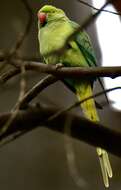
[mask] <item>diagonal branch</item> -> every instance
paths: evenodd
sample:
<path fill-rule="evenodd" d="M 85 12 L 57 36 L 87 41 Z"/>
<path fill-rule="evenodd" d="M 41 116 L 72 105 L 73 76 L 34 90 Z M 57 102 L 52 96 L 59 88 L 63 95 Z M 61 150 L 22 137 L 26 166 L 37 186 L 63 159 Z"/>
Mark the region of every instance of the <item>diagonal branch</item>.
<path fill-rule="evenodd" d="M 56 118 L 62 114 L 67 112 L 75 108 L 80 105 L 86 101 L 90 99 L 95 98 L 104 94 L 106 94 L 112 91 L 117 90 L 121 90 L 121 87 L 115 87 L 113 88 L 107 89 L 99 92 L 87 97 L 87 98 L 84 99 L 76 102 L 66 108 L 61 109 L 56 113 L 49 118 L 47 119 L 50 121 Z"/>
<path fill-rule="evenodd" d="M 24 32 L 20 34 L 19 35 L 19 36 L 14 47 L 12 48 L 14 49 L 11 49 L 10 53 L 9 57 L 10 56 L 14 55 L 21 46 L 28 34 L 30 30 L 32 23 L 33 13 L 31 7 L 29 5 L 27 0 L 21 0 L 21 1 L 25 7 L 25 8 L 28 13 L 29 18 Z"/>
<path fill-rule="evenodd" d="M 85 1 L 81 0 L 76 0 L 82 4 L 87 6 L 97 11 L 99 11 L 99 8 L 97 8 Z M 103 8 L 102 12 L 106 12 L 112 14 L 120 16 L 121 14 L 116 12 L 104 9 Z"/>
<path fill-rule="evenodd" d="M 58 80 L 57 78 L 51 75 L 49 75 L 40 80 L 37 84 L 33 86 L 34 87 L 30 89 L 23 97 L 19 103 L 19 108 L 22 109 L 26 107 L 30 101 L 31 101 L 44 89 L 54 83 Z M 18 103 L 14 106 L 17 107 L 18 107 Z"/>

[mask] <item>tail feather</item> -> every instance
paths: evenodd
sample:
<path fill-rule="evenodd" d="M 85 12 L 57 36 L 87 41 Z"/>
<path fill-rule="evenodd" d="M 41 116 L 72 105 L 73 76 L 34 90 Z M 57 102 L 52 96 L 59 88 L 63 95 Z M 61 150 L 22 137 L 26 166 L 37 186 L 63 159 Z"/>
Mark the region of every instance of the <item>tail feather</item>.
<path fill-rule="evenodd" d="M 109 178 L 113 177 L 111 176 L 113 175 L 111 166 L 107 152 L 103 149 L 98 147 L 97 149 L 97 153 L 99 158 L 102 174 L 103 179 L 105 187 L 109 187 Z M 90 99 L 82 103 L 81 106 L 83 112 L 86 117 L 87 118 L 92 121 L 97 122 L 99 121 L 99 118 L 96 110 L 95 103 L 93 98 Z M 78 99 L 82 101 L 84 99 L 92 95 L 92 88 L 90 84 L 89 83 L 85 83 L 83 84 L 77 84 L 76 87 L 76 92 Z"/>
<path fill-rule="evenodd" d="M 105 187 L 109 187 L 109 178 L 113 177 L 111 176 L 113 175 L 111 166 L 108 155 L 106 151 L 100 148 L 97 148 L 97 153 L 99 158 L 102 174 L 103 179 L 105 186 Z"/>

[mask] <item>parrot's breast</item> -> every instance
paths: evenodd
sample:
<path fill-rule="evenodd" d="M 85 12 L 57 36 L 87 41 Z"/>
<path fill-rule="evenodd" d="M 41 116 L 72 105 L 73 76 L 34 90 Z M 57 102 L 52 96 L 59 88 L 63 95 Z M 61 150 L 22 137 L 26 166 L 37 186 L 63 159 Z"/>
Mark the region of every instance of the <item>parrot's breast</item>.
<path fill-rule="evenodd" d="M 48 24 L 44 27 L 40 29 L 38 35 L 40 47 L 40 51 L 43 56 L 45 56 L 52 52 L 57 51 L 63 47 L 65 43 L 65 42 L 69 35 L 71 35 L 74 31 L 74 30 L 70 24 L 65 21 L 59 21 L 57 22 L 53 22 Z M 55 55 L 53 56 L 57 57 Z M 54 58 L 56 59 L 58 58 Z"/>

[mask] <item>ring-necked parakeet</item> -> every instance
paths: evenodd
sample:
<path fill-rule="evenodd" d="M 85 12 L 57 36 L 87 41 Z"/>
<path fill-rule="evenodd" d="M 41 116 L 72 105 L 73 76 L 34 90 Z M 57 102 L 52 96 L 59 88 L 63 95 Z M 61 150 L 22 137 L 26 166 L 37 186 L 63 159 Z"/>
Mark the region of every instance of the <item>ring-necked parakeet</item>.
<path fill-rule="evenodd" d="M 43 57 L 46 64 L 56 64 L 61 63 L 65 66 L 72 67 L 77 66 L 82 67 L 86 67 L 95 66 L 96 62 L 95 54 L 94 53 L 89 37 L 86 32 L 82 31 L 75 35 L 75 37 L 67 43 L 66 48 L 63 52 L 63 54 L 55 54 L 57 53 L 52 54 L 52 52 L 55 52 L 63 47 L 67 38 L 80 26 L 78 24 L 70 20 L 66 15 L 63 10 L 62 10 L 50 5 L 44 5 L 38 12 L 38 36 L 39 42 L 40 52 Z M 78 79 L 65 79 L 65 83 L 74 90 L 76 95 L 79 100 L 82 100 L 92 95 L 92 85 L 93 81 Z M 98 147 L 97 148 L 97 152 L 101 166 L 102 174 L 105 186 L 108 187 L 109 185 L 109 180 L 112 176 L 112 169 L 109 160 L 108 155 L 106 151 Z M 96 110 L 95 103 L 93 99 L 90 99 L 81 104 L 81 107 L 83 112 L 86 117 L 92 121 L 96 122 L 100 121 Z"/>

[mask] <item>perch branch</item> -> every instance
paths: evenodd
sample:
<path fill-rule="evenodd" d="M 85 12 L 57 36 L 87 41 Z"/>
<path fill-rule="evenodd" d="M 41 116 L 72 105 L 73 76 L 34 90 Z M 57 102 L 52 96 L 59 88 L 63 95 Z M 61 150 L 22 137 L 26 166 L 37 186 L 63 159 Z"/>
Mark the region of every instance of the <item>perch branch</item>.
<path fill-rule="evenodd" d="M 56 65 L 49 65 L 38 62 L 27 61 L 23 61 L 22 64 L 24 64 L 26 70 L 36 71 L 42 73 L 46 73 L 51 74 L 61 79 L 64 78 L 68 77 L 73 78 L 88 78 L 105 77 L 109 77 L 113 78 L 121 76 L 121 68 L 120 66 L 114 67 L 78 67 L 65 67 L 59 68 L 57 69 Z M 15 63 L 17 67 L 18 68 L 12 69 L 6 72 L 2 75 L 0 77 L 0 81 L 2 82 L 6 82 L 6 81 L 20 73 L 20 68 L 19 64 L 20 60 L 14 60 Z"/>

